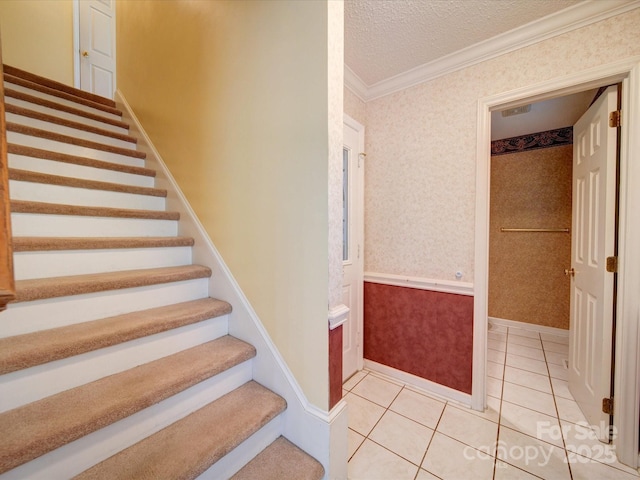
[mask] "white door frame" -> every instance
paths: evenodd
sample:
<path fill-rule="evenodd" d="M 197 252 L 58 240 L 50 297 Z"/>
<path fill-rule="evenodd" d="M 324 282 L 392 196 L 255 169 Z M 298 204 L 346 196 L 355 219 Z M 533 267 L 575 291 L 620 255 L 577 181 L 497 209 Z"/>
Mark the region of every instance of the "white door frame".
<path fill-rule="evenodd" d="M 618 434 L 613 441 L 619 461 L 634 468 L 638 467 L 640 403 L 640 251 L 640 222 L 637 218 L 640 205 L 640 136 L 630 133 L 640 131 L 640 55 L 632 58 L 507 92 L 479 99 L 478 106 L 476 184 L 474 309 L 473 380 L 472 408 L 483 410 L 486 404 L 486 372 L 488 309 L 488 275 L 489 219 L 491 111 L 504 109 L 619 82 L 623 83 L 620 159 L 619 261 L 615 349 L 614 404 L 614 424 Z"/>
<path fill-rule="evenodd" d="M 353 262 L 356 269 L 357 301 L 359 306 L 356 320 L 358 329 L 357 350 L 357 370 L 363 370 L 363 310 L 364 252 L 364 169 L 366 154 L 364 154 L 365 150 L 365 127 L 344 112 L 343 117 L 343 123 L 354 129 L 358 135 L 358 144 L 357 148 L 358 160 L 363 167 L 357 169 L 357 176 L 356 178 L 358 194 L 354 199 L 353 207 L 354 227 L 357 236 L 359 247 L 357 254 L 357 259 Z"/>
<path fill-rule="evenodd" d="M 73 53 L 74 75 L 74 87 L 80 89 L 80 27 L 79 0 L 73 0 Z"/>

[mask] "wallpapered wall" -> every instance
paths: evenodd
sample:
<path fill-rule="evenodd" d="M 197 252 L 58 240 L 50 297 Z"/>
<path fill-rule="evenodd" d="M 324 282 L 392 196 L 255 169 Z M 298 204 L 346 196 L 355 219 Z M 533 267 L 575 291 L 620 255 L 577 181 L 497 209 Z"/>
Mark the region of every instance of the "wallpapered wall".
<path fill-rule="evenodd" d="M 347 89 L 344 100 L 345 112 L 366 126 L 365 150 L 367 154 L 365 168 L 365 272 L 402 275 L 438 280 L 455 280 L 455 273 L 460 270 L 463 282 L 474 282 L 475 183 L 477 104 L 481 98 L 557 78 L 640 54 L 640 8 L 440 77 L 433 80 L 365 103 Z M 456 335 L 444 335 L 435 328 L 434 316 L 416 312 L 386 311 L 383 321 L 379 323 L 365 304 L 365 358 L 372 347 L 422 353 L 436 349 L 471 356 L 472 344 L 464 342 L 467 351 L 460 350 L 460 334 L 473 326 L 473 309 L 463 309 L 469 298 L 461 297 L 449 306 L 459 309 L 447 332 Z M 417 344 L 411 334 L 398 335 L 384 331 L 388 322 L 428 327 Z M 436 367 L 449 368 L 446 378 L 464 379 L 470 368 L 464 361 Z M 468 383 L 452 384 L 441 375 L 424 372 L 416 373 L 425 378 L 468 393 Z M 403 298 L 407 304 L 418 305 L 423 294 L 420 290 L 407 288 Z M 407 372 L 411 367 L 391 359 L 376 360 Z M 364 285 L 370 302 L 385 296 Z"/>
<path fill-rule="evenodd" d="M 499 228 L 571 228 L 572 173 L 573 145 L 566 145 L 496 156 L 491 158 L 489 285 L 488 316 L 565 329 L 569 329 L 570 280 L 563 271 L 571 265 L 571 235 L 564 233 L 539 233 L 501 232 Z"/>
<path fill-rule="evenodd" d="M 457 269 L 463 272 L 463 281 L 473 281 L 474 255 L 474 229 L 477 102 L 479 98 L 547 80 L 640 54 L 640 8 L 632 11 L 559 36 L 367 103 L 366 110 L 365 239 L 365 271 L 452 280 Z M 346 111 L 357 117 L 359 111 Z M 352 108 L 352 103 L 345 103 L 345 108 Z"/>
<path fill-rule="evenodd" d="M 357 96 L 347 88 L 344 88 L 344 112 L 351 116 L 353 119 L 366 126 L 366 104 Z"/>

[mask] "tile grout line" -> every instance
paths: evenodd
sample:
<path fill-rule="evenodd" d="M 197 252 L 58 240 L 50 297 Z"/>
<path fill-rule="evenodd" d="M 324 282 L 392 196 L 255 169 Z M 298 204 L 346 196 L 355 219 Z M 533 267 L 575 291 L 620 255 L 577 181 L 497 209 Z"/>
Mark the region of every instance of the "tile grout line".
<path fill-rule="evenodd" d="M 380 417 L 371 428 L 361 443 L 348 460 L 348 462 L 352 459 L 365 442 L 367 440 L 368 440 L 396 456 L 406 461 L 412 465 L 417 466 L 416 477 L 415 475 L 414 480 L 420 472 L 422 462 L 418 465 L 398 453 L 370 438 L 370 434 L 373 432 L 384 416 L 389 411 L 403 417 L 427 428 L 429 427 L 396 412 L 390 409 L 390 407 L 404 389 L 407 386 L 403 384 L 398 392 L 391 401 L 387 407 L 384 407 L 369 399 L 351 391 L 348 392 L 385 409 Z M 354 388 L 368 376 L 369 376 L 369 372 L 353 387 Z M 387 381 L 373 375 L 372 377 L 385 381 Z M 389 381 L 388 383 L 400 386 Z M 429 445 L 434 436 L 432 435 Z M 435 430 L 433 430 L 433 431 L 435 435 Z M 424 455 L 422 460 L 424 460 Z M 426 456 L 426 449 L 425 454 Z"/>
<path fill-rule="evenodd" d="M 551 388 L 554 405 L 556 412 L 558 424 L 560 431 L 565 458 L 569 472 L 569 476 L 570 480 L 573 480 L 573 473 L 569 459 L 569 455 L 566 447 L 566 443 L 562 429 L 562 424 L 558 407 L 556 399 L 555 391 L 551 379 L 551 373 L 547 359 L 546 352 L 544 346 L 544 342 L 542 342 L 542 338 L 539 334 L 542 348 L 543 355 L 545 359 L 545 363 L 547 368 L 547 372 L 549 379 L 549 383 Z"/>
<path fill-rule="evenodd" d="M 495 476 L 497 471 L 497 449 L 499 440 L 500 430 L 502 423 L 502 409 L 504 389 L 504 385 L 505 381 L 504 376 L 506 372 L 506 353 L 505 356 L 505 363 L 504 367 L 505 373 L 503 373 L 501 397 L 500 400 L 500 408 L 498 420 L 498 431 L 496 443 L 496 451 L 494 467 L 494 473 L 493 480 L 495 480 Z M 537 475 L 523 469 L 517 466 L 513 465 L 505 460 L 499 460 L 502 462 L 507 464 L 516 469 L 526 473 L 537 478 L 542 478 Z M 507 328 L 507 341 L 508 343 L 509 328 Z"/>
<path fill-rule="evenodd" d="M 444 406 L 440 415 L 433 429 L 433 433 L 428 443 L 424 453 L 422 457 L 418 471 L 416 475 L 416 479 L 420 471 L 422 465 L 430 448 L 435 436 L 438 427 L 446 409 L 449 403 L 450 402 L 446 401 Z M 430 472 L 429 473 L 436 476 Z M 424 470 L 429 472 L 426 469 Z"/>
<path fill-rule="evenodd" d="M 504 391 L 504 386 L 506 370 L 506 358 L 508 345 L 509 333 L 509 328 L 506 328 L 505 341 L 504 364 L 503 362 L 501 385 L 500 399 L 500 404 L 498 412 L 498 424 L 495 443 L 496 447 L 494 458 L 494 462 L 492 480 L 495 480 L 497 467 L 498 453 L 497 449 L 499 444 L 500 432 L 501 425 L 502 421 L 502 407 Z"/>

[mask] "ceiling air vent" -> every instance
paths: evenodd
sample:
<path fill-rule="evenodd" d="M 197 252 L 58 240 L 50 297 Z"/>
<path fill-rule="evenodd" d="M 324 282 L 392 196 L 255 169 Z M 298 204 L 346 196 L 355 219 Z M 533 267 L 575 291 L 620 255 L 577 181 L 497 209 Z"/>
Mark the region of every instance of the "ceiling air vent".
<path fill-rule="evenodd" d="M 502 116 L 505 117 L 517 115 L 526 113 L 530 111 L 531 109 L 531 104 L 513 108 L 501 111 Z"/>

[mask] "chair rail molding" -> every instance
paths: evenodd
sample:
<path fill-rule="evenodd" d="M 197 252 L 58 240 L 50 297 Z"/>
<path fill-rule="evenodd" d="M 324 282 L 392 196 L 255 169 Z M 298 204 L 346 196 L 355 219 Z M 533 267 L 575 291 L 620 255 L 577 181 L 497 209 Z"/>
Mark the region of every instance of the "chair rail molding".
<path fill-rule="evenodd" d="M 364 281 L 366 282 L 427 290 L 438 292 L 472 296 L 474 295 L 474 288 L 473 283 L 458 281 L 441 280 L 422 277 L 408 276 L 403 275 L 369 272 L 365 272 Z"/>

